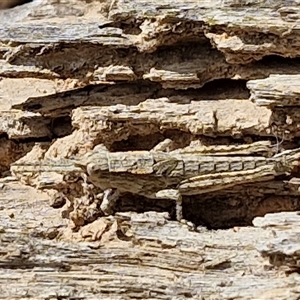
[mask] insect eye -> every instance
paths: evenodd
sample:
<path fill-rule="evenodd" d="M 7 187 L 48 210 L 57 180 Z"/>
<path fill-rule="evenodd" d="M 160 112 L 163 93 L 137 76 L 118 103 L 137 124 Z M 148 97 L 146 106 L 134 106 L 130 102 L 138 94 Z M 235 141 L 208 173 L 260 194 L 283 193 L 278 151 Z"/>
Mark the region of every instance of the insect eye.
<path fill-rule="evenodd" d="M 92 163 L 89 163 L 87 166 L 87 173 L 90 175 L 96 173 L 99 169 L 96 164 Z"/>
<path fill-rule="evenodd" d="M 100 173 L 105 172 L 107 172 L 109 169 L 109 167 L 106 161 L 96 161 L 96 163 L 89 163 L 87 166 L 87 171 L 88 175 L 94 176 L 97 175 L 97 177 Z"/>

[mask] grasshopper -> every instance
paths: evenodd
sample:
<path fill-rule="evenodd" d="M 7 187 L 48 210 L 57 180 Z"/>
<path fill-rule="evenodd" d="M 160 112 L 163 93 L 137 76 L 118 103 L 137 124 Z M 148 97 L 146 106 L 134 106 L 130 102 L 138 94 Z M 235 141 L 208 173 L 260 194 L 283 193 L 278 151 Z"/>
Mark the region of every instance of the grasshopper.
<path fill-rule="evenodd" d="M 148 151 L 109 152 L 103 145 L 99 145 L 79 160 L 74 161 L 74 166 L 83 170 L 94 185 L 105 191 L 101 206 L 101 210 L 108 213 L 115 202 L 122 193 L 128 192 L 154 199 L 171 199 L 176 201 L 176 217 L 179 222 L 182 218 L 182 195 L 196 195 L 220 190 L 242 184 L 258 181 L 266 181 L 283 174 L 289 174 L 297 163 L 300 156 L 300 148 L 285 151 L 271 157 L 242 155 L 243 146 L 237 146 L 229 151 L 223 146 L 223 151 L 219 152 L 213 151 L 204 153 L 195 149 L 188 151 L 176 151 L 166 152 L 158 150 Z M 259 146 L 268 146 L 259 142 L 251 145 L 251 152 L 259 152 Z"/>

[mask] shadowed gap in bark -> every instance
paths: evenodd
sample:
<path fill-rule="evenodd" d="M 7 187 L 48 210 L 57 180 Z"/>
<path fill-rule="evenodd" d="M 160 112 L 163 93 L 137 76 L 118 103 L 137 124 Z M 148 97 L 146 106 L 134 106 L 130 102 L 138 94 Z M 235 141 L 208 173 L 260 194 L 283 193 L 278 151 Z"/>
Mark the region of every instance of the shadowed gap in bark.
<path fill-rule="evenodd" d="M 28 3 L 34 1 L 32 0 L 1 0 L 0 5 L 0 9 L 7 9 L 11 8 Z"/>

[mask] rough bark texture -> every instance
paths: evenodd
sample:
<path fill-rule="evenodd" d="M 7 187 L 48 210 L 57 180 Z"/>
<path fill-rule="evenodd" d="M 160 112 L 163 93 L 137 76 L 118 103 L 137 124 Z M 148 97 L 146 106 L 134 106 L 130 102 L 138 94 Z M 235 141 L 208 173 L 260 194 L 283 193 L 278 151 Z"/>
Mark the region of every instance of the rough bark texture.
<path fill-rule="evenodd" d="M 203 194 L 183 195 L 183 210 L 185 224 L 175 221 L 174 201 L 145 198 L 129 190 L 116 202 L 111 216 L 103 216 L 100 210 L 100 191 L 69 165 L 44 165 L 49 161 L 64 161 L 81 158 L 101 143 L 111 152 L 150 151 L 167 138 L 173 141 L 166 151 L 189 152 L 191 156 L 196 148 L 206 154 L 225 152 L 230 156 L 269 156 L 286 150 L 299 148 L 300 125 L 299 82 L 300 53 L 299 30 L 299 1 L 277 0 L 137 1 L 59 0 L 5 1 L 0 2 L 0 185 L 1 211 L 0 298 L 9 299 L 285 299 L 299 299 L 299 215 L 295 211 L 300 210 L 299 162 L 294 160 L 291 172 L 262 181 L 250 180 L 246 183 Z M 87 189 L 90 197 L 84 196 Z"/>

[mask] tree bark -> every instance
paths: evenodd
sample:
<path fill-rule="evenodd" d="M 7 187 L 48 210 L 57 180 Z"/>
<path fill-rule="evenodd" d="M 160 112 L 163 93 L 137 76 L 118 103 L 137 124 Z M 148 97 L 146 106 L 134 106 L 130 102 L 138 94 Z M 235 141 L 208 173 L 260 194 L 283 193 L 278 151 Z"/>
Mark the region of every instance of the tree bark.
<path fill-rule="evenodd" d="M 260 183 L 252 182 L 221 191 L 183 198 L 183 211 L 187 224 L 174 221 L 174 203 L 150 200 L 130 193 L 119 200 L 112 216 L 101 216 L 95 203 L 80 201 L 76 198 L 81 191 L 77 180 L 67 182 L 55 169 L 47 173 L 37 169 L 26 169 L 26 164 L 51 158 L 63 159 L 82 156 L 99 144 L 103 144 L 111 151 L 150 150 L 165 139 L 172 139 L 172 148 L 181 151 L 196 142 L 208 149 L 247 144 L 257 141 L 269 141 L 278 152 L 299 147 L 299 30 L 297 1 L 218 0 L 208 1 L 134 1 L 35 0 L 15 7 L 13 1 L 4 1 L 0 6 L 0 168 L 1 226 L 0 287 L 2 299 L 246 299 L 299 299 L 297 234 L 298 216 L 294 211 L 299 210 L 299 172 L 297 164 L 291 174 Z M 18 178 L 11 176 L 10 167 L 15 162 L 24 166 L 15 173 Z"/>

